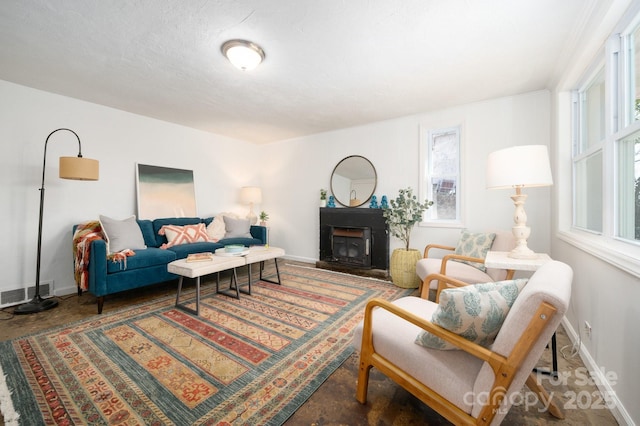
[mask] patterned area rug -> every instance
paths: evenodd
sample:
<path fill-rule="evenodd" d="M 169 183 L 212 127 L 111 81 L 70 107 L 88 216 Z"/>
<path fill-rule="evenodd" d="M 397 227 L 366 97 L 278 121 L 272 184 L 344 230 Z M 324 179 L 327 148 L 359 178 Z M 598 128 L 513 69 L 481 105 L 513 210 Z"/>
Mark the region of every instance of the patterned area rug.
<path fill-rule="evenodd" d="M 204 285 L 199 318 L 174 308 L 175 298 L 169 297 L 109 314 L 101 315 L 73 324 L 11 341 L 0 342 L 0 379 L 5 376 L 6 386 L 0 381 L 0 399 L 5 420 L 9 424 L 14 410 L 19 416 L 18 424 L 81 424 L 272 425 L 282 424 L 352 352 L 350 342 L 353 328 L 361 320 L 365 304 L 372 296 L 392 300 L 412 292 L 388 282 L 293 265 L 283 265 L 280 269 L 283 286 L 260 281 L 252 286 L 252 295 L 243 295 L 240 300 L 213 293 L 214 283 Z"/>

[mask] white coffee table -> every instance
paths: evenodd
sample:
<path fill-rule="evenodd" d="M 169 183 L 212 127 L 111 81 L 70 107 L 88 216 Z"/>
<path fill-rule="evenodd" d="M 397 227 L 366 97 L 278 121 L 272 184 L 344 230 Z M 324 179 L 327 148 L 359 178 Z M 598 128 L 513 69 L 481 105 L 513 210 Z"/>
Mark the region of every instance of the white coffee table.
<path fill-rule="evenodd" d="M 167 267 L 169 272 L 180 275 L 175 306 L 181 309 L 199 316 L 200 286 L 200 280 L 202 276 L 223 271 L 229 269 L 233 269 L 233 275 L 232 279 L 235 280 L 237 289 L 237 277 L 235 268 L 246 264 L 244 256 L 228 257 L 213 256 L 211 260 L 195 262 L 188 262 L 184 259 L 177 260 L 169 263 Z M 180 304 L 180 299 L 183 281 L 183 277 L 196 278 L 196 310 L 192 309 Z M 215 287 L 218 288 L 218 281 Z"/>

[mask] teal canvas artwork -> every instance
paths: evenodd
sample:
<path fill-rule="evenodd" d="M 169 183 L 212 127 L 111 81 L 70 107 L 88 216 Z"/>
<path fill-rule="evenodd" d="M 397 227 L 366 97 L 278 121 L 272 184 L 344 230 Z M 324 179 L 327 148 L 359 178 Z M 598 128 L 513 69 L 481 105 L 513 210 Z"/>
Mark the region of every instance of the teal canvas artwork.
<path fill-rule="evenodd" d="M 137 184 L 137 206 L 139 219 L 153 219 L 165 217 L 197 217 L 196 209 L 195 190 L 193 170 L 188 170 L 140 164 L 137 164 L 136 172 Z"/>

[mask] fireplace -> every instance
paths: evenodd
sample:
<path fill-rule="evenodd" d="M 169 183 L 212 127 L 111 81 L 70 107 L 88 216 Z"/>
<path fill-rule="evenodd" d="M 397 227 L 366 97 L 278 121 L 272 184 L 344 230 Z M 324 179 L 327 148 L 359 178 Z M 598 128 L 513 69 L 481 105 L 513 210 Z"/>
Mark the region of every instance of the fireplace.
<path fill-rule="evenodd" d="M 350 228 L 352 227 L 331 227 L 332 252 L 335 261 L 349 265 L 364 267 L 371 267 L 370 247 L 371 239 L 371 229 L 367 227 Z"/>
<path fill-rule="evenodd" d="M 378 277 L 388 277 L 389 255 L 389 242 L 388 229 L 381 209 L 361 208 L 320 208 L 320 249 L 318 267 Z"/>

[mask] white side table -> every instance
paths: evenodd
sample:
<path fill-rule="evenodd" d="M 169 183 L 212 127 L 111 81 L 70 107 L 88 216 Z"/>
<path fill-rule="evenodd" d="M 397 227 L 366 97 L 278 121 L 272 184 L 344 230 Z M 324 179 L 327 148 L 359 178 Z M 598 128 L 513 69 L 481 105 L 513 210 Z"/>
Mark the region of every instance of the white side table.
<path fill-rule="evenodd" d="M 485 260 L 485 267 L 490 268 L 505 269 L 509 270 L 534 271 L 536 270 L 545 263 L 552 260 L 546 253 L 537 253 L 538 257 L 534 259 L 524 259 L 512 258 L 508 256 L 509 252 L 488 251 Z"/>
<path fill-rule="evenodd" d="M 508 271 L 535 271 L 545 263 L 553 260 L 545 253 L 537 253 L 538 257 L 533 259 L 524 259 L 512 258 L 508 256 L 508 252 L 489 251 L 486 256 L 485 261 L 485 267 L 490 268 L 505 269 Z M 554 332 L 551 342 L 552 350 L 552 371 L 546 371 L 538 369 L 533 370 L 537 372 L 557 377 L 558 366 L 557 355 L 557 348 L 556 333 Z"/>

